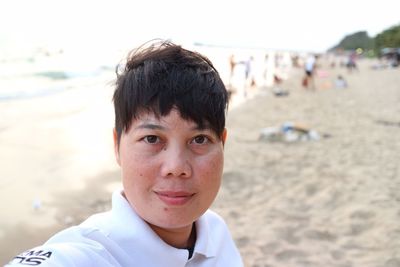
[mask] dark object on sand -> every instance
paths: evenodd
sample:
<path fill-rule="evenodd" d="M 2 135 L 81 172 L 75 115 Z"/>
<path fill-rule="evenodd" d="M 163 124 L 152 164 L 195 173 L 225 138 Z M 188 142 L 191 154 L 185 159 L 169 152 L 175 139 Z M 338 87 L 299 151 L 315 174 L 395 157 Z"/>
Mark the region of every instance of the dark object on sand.
<path fill-rule="evenodd" d="M 384 120 L 376 120 L 375 122 L 382 125 L 387 126 L 391 126 L 400 127 L 400 122 L 396 122 Z"/>

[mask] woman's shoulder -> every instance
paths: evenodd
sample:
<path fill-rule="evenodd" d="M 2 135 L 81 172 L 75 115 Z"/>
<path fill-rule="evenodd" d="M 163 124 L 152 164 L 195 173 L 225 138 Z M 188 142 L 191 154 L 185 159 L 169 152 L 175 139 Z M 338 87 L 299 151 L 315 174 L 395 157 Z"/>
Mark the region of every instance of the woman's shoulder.
<path fill-rule="evenodd" d="M 107 249 L 107 244 L 108 240 L 107 233 L 95 226 L 84 225 L 75 226 L 62 230 L 54 235 L 42 245 L 25 251 L 15 256 L 6 266 L 25 266 L 27 265 L 38 266 L 117 266 L 106 262 L 111 258 Z M 92 265 L 94 261 L 96 264 Z"/>

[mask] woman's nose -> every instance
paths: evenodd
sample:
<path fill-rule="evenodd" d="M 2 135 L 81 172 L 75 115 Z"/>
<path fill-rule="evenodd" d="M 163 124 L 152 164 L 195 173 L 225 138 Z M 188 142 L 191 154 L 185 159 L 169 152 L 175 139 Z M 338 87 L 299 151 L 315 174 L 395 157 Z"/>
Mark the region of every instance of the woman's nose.
<path fill-rule="evenodd" d="M 174 145 L 168 145 L 163 152 L 163 157 L 162 170 L 161 170 L 163 177 L 176 177 L 187 178 L 191 177 L 192 173 L 192 168 L 190 162 L 190 152 L 180 146 Z"/>

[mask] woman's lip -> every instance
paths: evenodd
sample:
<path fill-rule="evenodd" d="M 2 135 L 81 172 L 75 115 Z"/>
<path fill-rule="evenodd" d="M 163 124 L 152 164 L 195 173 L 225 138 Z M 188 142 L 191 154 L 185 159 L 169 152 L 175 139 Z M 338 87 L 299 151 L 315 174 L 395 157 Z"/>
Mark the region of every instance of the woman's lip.
<path fill-rule="evenodd" d="M 193 197 L 194 193 L 192 193 L 184 191 L 156 191 L 155 193 L 165 204 L 170 205 L 183 205 L 185 204 Z"/>

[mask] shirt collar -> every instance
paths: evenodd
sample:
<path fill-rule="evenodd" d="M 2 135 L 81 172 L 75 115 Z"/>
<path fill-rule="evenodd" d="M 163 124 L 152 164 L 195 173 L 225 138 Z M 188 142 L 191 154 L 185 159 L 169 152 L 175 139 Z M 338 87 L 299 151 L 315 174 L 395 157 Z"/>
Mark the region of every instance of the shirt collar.
<path fill-rule="evenodd" d="M 194 256 L 196 253 L 204 255 L 206 257 L 212 257 L 216 256 L 216 247 L 214 243 L 210 234 L 210 226 L 208 221 L 207 220 L 206 215 L 202 215 L 196 222 L 196 226 L 197 236 L 194 252 Z"/>

